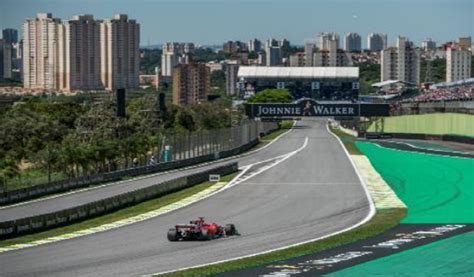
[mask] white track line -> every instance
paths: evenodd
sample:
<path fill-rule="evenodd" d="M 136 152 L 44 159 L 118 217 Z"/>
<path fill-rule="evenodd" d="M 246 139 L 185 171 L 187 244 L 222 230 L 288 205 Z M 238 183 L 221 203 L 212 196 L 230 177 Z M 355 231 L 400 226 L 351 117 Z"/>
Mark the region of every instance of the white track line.
<path fill-rule="evenodd" d="M 351 158 L 347 150 L 338 136 L 332 133 L 326 124 L 327 131 L 334 137 L 335 137 L 341 146 L 352 165 L 359 179 L 360 183 L 364 190 L 367 198 L 369 202 L 370 210 L 367 216 L 359 222 L 349 227 L 342 230 L 337 231 L 330 234 L 313 239 L 277 248 L 269 250 L 256 253 L 233 258 L 218 261 L 184 268 L 176 270 L 172 270 L 163 272 L 153 273 L 149 275 L 142 275 L 145 276 L 150 276 L 159 275 L 176 272 L 182 271 L 190 269 L 203 267 L 211 265 L 233 261 L 245 258 L 252 257 L 269 253 L 276 251 L 282 250 L 301 245 L 313 242 L 346 232 L 356 228 L 364 224 L 370 220 L 375 214 L 375 206 L 371 197 L 369 193 L 366 185 L 362 177 L 354 163 Z M 305 143 L 307 143 L 307 137 Z"/>
<path fill-rule="evenodd" d="M 257 162 L 242 168 L 240 173 L 224 186 L 213 189 L 216 185 L 214 185 L 202 191 L 178 201 L 152 211 L 151 211 L 124 219 L 91 228 L 56 236 L 27 243 L 22 243 L 4 247 L 0 247 L 0 253 L 51 243 L 98 233 L 122 227 L 154 218 L 177 210 L 203 200 L 244 181 L 274 166 L 294 155 L 306 147 L 308 140 L 306 137 L 304 144 L 299 148 L 286 154 L 282 155 L 263 161 Z M 261 168 L 248 176 L 245 175 L 252 166 L 260 163 L 272 161 L 275 160 L 275 162 Z"/>
<path fill-rule="evenodd" d="M 414 151 L 398 149 L 389 147 L 383 146 L 379 144 L 375 141 L 376 142 L 366 141 L 359 141 L 363 143 L 368 143 L 373 144 L 378 147 L 384 149 L 395 151 L 403 152 L 408 153 L 425 155 L 432 156 L 442 157 L 460 159 L 465 159 L 470 160 L 474 159 L 474 158 L 466 157 L 462 157 L 449 155 L 443 154 L 434 153 L 430 153 L 418 151 Z"/>
<path fill-rule="evenodd" d="M 211 165 L 215 163 L 223 162 L 229 160 L 247 156 L 255 153 L 268 147 L 275 142 L 285 135 L 292 131 L 296 123 L 294 120 L 292 127 L 287 131 L 281 134 L 267 144 L 257 149 L 237 155 L 231 156 L 226 158 L 215 160 L 186 167 L 165 171 L 159 172 L 152 174 L 141 176 L 136 177 L 126 180 L 115 182 L 108 183 L 101 185 L 77 189 L 63 193 L 54 194 L 50 196 L 47 196 L 36 199 L 26 201 L 0 207 L 0 210 L 28 204 L 52 199 L 69 195 L 81 192 L 88 191 L 119 184 L 127 182 L 135 181 L 154 177 L 166 174 L 174 173 L 180 171 Z"/>

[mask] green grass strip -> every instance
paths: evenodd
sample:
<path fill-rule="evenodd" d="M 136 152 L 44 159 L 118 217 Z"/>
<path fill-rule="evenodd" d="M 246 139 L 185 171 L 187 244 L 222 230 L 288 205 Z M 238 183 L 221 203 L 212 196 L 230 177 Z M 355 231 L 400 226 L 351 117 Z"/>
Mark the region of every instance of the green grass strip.
<path fill-rule="evenodd" d="M 281 122 L 281 128 L 266 135 L 260 138 L 261 143 L 265 144 L 276 138 L 290 129 L 293 125 L 293 121 L 289 120 L 286 120 Z"/>
<path fill-rule="evenodd" d="M 228 271 L 260 266 L 275 262 L 322 251 L 331 248 L 347 244 L 379 234 L 395 226 L 406 215 L 406 209 L 389 209 L 378 211 L 371 221 L 353 230 L 318 241 L 313 242 L 298 246 L 293 247 L 283 250 L 275 251 L 270 253 L 223 263 L 197 268 L 161 275 L 159 276 L 207 276 Z"/>
<path fill-rule="evenodd" d="M 17 244 L 26 243 L 30 243 L 34 241 L 62 235 L 100 226 L 104 224 L 112 223 L 124 219 L 151 211 L 155 210 L 178 201 L 195 194 L 213 185 L 213 183 L 207 182 L 167 195 L 141 203 L 137 205 L 119 210 L 113 213 L 94 218 L 70 225 L 56 228 L 42 232 L 22 236 L 10 239 L 0 241 L 0 247 L 6 247 Z M 292 127 L 293 121 L 283 121 L 281 129 L 272 132 L 262 138 L 260 143 L 254 148 L 261 147 L 280 135 Z M 229 181 L 235 177 L 237 173 L 221 177 L 221 181 L 225 182 Z M 132 178 L 140 177 L 139 175 Z M 126 180 L 127 176 L 122 179 Z"/>
<path fill-rule="evenodd" d="M 339 137 L 348 151 L 351 155 L 363 155 L 363 154 L 356 145 L 355 142 L 357 138 L 344 132 L 338 128 L 333 128 L 335 127 L 330 126 L 330 130 Z"/>
<path fill-rule="evenodd" d="M 35 241 L 58 236 L 91 228 L 100 226 L 106 224 L 115 222 L 119 220 L 125 219 L 151 211 L 155 210 L 176 202 L 193 195 L 215 184 L 210 182 L 205 182 L 155 199 L 153 199 L 127 208 L 121 209 L 115 212 L 66 226 L 52 229 L 42 232 L 0 241 L 0 247 L 5 247 L 17 244 L 28 243 Z M 227 182 L 233 179 L 238 173 L 235 173 L 221 177 L 221 182 Z"/>
<path fill-rule="evenodd" d="M 397 225 L 405 216 L 408 211 L 404 208 L 393 208 L 391 209 L 378 210 L 375 216 L 367 223 L 353 230 L 336 235 L 328 238 L 294 247 L 252 257 L 191 269 L 165 274 L 162 276 L 207 276 L 219 273 L 253 267 L 261 266 L 278 261 L 314 253 L 339 246 L 347 244 L 379 234 Z M 362 155 L 362 153 L 355 144 L 356 138 L 343 132 L 339 129 L 331 128 L 331 131 L 339 137 L 350 154 L 357 155 Z"/>

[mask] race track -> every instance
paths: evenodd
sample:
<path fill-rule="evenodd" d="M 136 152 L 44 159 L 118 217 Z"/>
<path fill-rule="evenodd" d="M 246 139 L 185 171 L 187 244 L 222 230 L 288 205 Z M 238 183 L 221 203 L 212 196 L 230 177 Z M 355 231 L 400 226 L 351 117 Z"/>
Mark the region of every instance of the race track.
<path fill-rule="evenodd" d="M 0 253 L 0 276 L 133 276 L 166 271 L 247 255 L 317 238 L 352 226 L 367 217 L 370 211 L 369 201 L 351 164 L 338 141 L 326 131 L 325 120 L 317 119 L 306 119 L 297 124 L 295 129 L 267 148 L 246 157 L 237 159 L 241 166 L 248 165 L 300 149 L 297 153 L 258 175 L 202 201 L 176 211 L 143 222 L 96 234 L 30 248 Z M 235 223 L 242 236 L 203 242 L 167 242 L 166 231 L 175 224 L 190 221 L 198 216 L 205 216 L 208 220 L 220 223 Z"/>

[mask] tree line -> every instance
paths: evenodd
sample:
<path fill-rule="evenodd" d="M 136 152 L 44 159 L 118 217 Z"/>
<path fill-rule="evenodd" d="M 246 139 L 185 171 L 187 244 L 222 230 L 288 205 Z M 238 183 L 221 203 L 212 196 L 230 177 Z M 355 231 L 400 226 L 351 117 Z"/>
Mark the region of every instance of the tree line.
<path fill-rule="evenodd" d="M 74 177 L 86 174 L 102 173 L 131 166 L 132 160 L 136 158 L 142 164 L 146 162 L 147 157 L 156 153 L 163 137 L 197 131 L 230 127 L 231 115 L 230 103 L 221 100 L 189 107 L 169 106 L 165 112 L 158 112 L 158 98 L 156 93 L 149 93 L 129 100 L 126 106 L 126 118 L 117 118 L 115 102 L 109 97 L 98 101 L 88 100 L 82 96 L 64 97 L 25 97 L 12 106 L 0 108 L 0 176 L 4 185 L 13 180 L 18 182 L 27 171 L 39 172 L 51 182 L 53 173 L 58 173 L 66 177 Z"/>

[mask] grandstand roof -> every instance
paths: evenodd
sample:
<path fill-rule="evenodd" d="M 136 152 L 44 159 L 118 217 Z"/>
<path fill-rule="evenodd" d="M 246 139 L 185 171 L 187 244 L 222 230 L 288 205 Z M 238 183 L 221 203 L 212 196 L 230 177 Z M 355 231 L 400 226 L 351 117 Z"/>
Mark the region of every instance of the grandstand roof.
<path fill-rule="evenodd" d="M 378 82 L 371 85 L 373 87 L 382 87 L 388 85 L 395 84 L 399 82 L 399 80 L 388 80 L 386 81 Z"/>
<path fill-rule="evenodd" d="M 413 85 L 411 84 L 403 81 L 397 80 L 386 80 L 388 81 L 384 81 L 372 84 L 371 86 L 374 87 L 378 87 L 378 88 L 390 85 L 399 83 L 407 85 Z"/>
<path fill-rule="evenodd" d="M 434 84 L 430 87 L 433 88 L 452 87 L 464 85 L 474 84 L 474 78 L 469 78 L 467 79 L 454 81 L 452 82 L 445 82 Z"/>
<path fill-rule="evenodd" d="M 240 66 L 238 72 L 238 78 L 255 78 L 259 77 L 268 78 L 359 78 L 359 67 L 277 67 L 255 66 Z"/>

